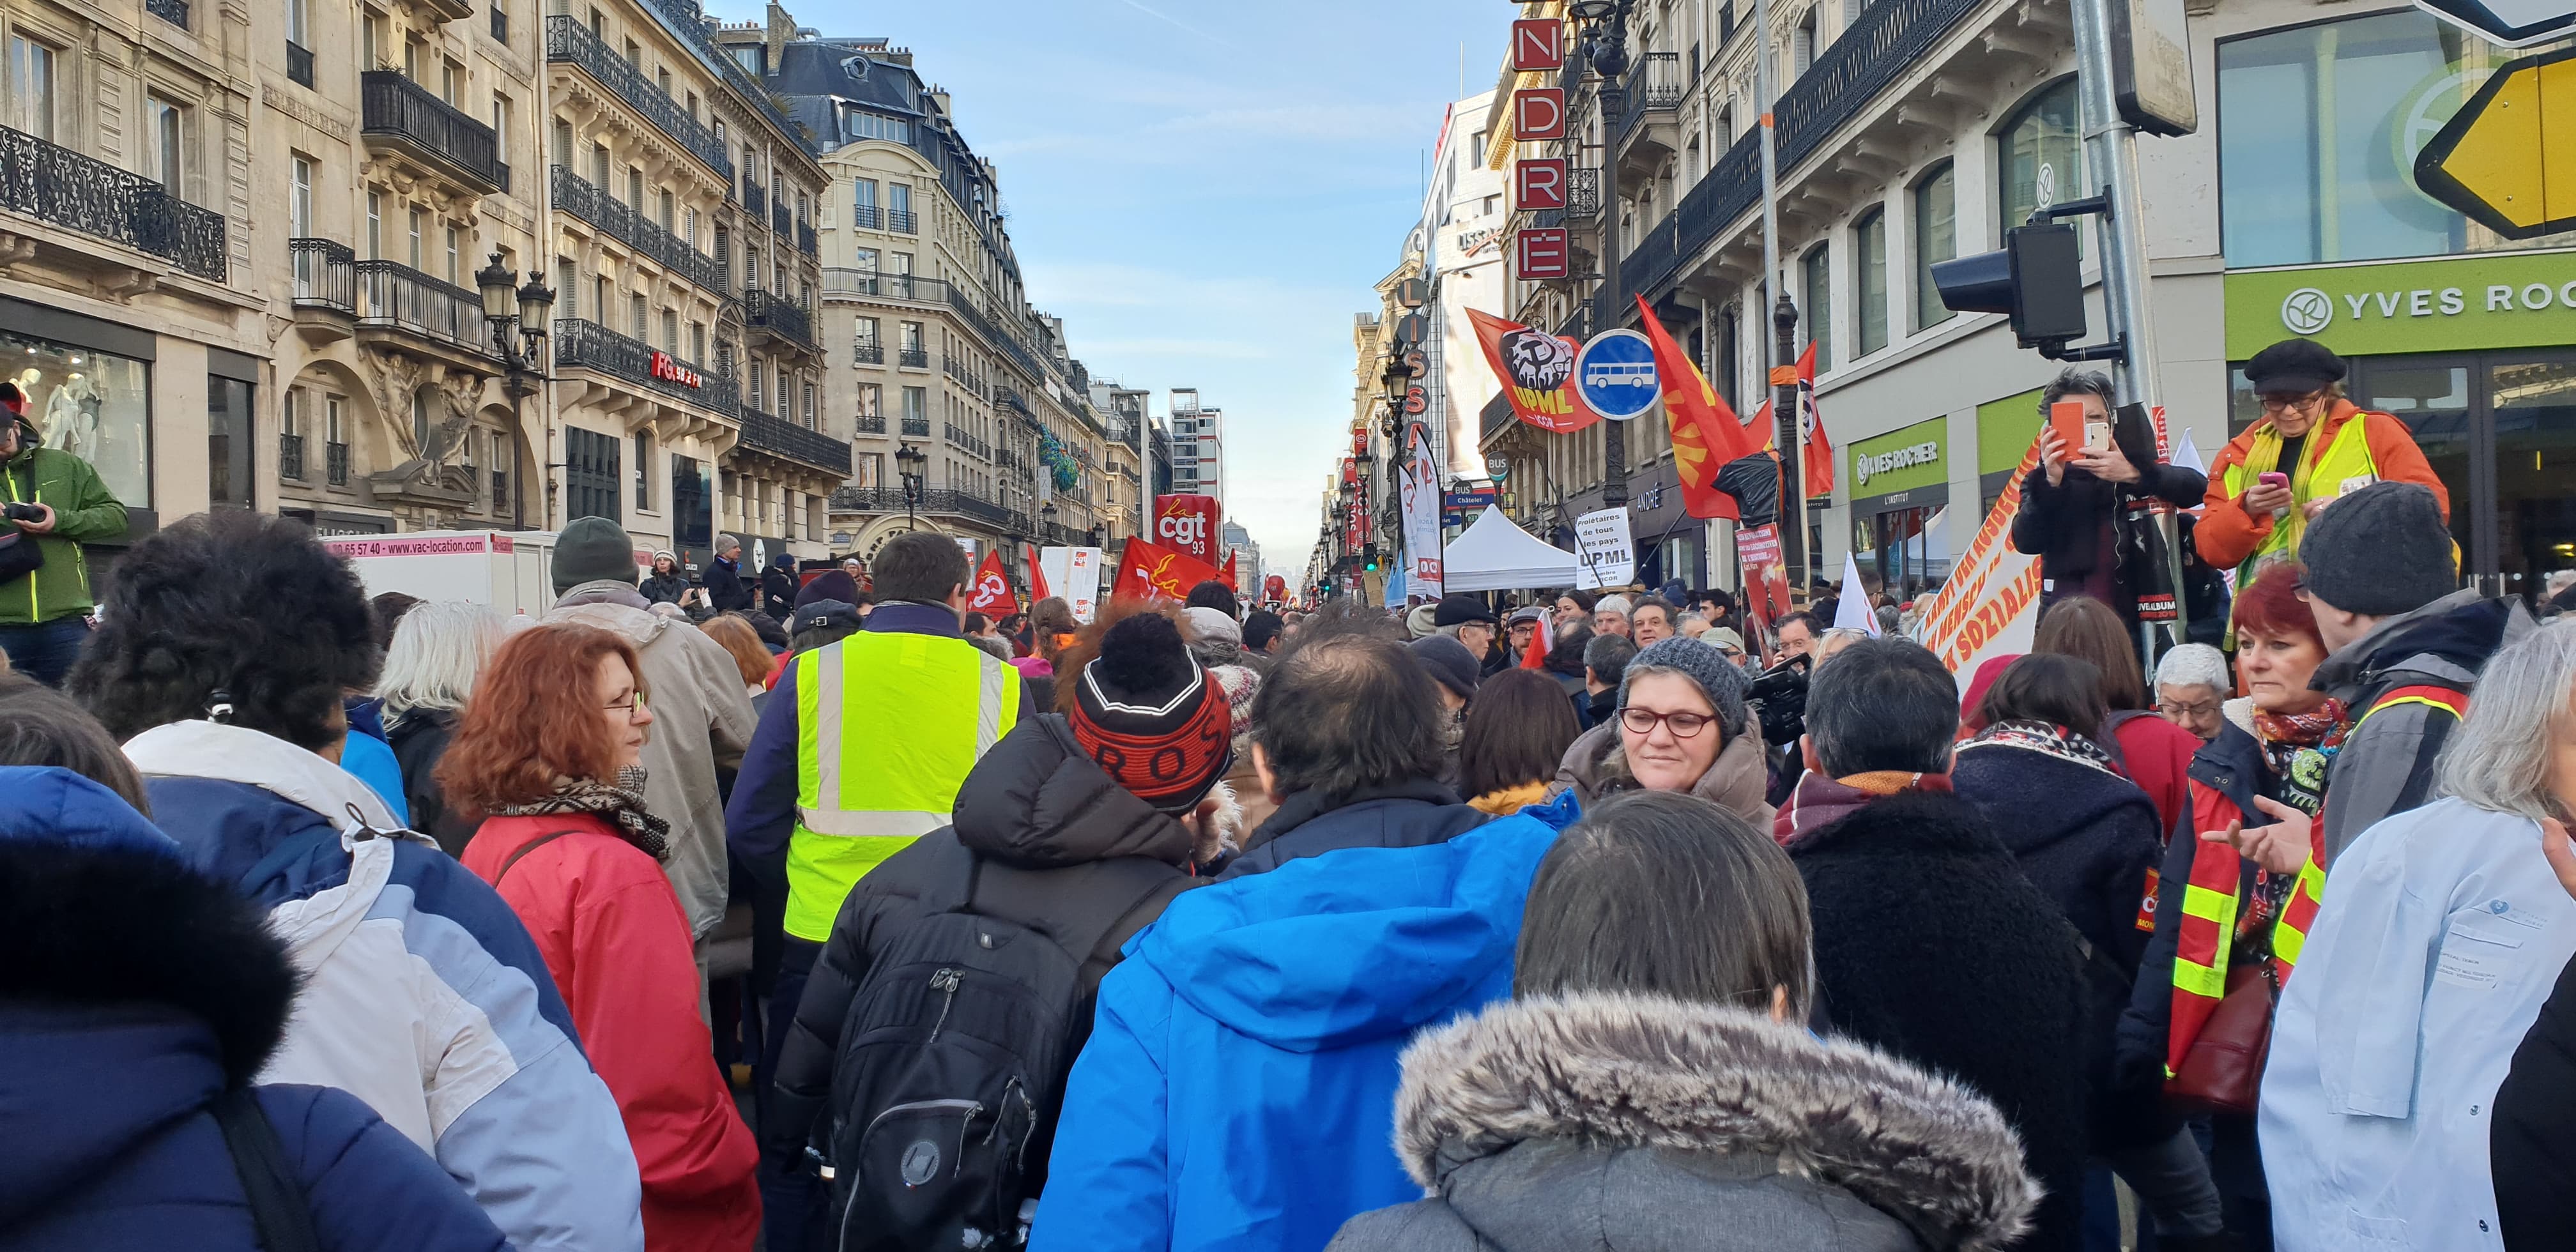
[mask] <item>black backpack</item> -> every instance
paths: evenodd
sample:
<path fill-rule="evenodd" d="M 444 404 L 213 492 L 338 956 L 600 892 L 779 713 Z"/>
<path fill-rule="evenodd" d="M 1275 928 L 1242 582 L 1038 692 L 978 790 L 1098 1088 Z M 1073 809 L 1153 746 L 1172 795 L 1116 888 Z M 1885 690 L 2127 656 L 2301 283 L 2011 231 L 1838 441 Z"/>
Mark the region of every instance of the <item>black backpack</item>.
<path fill-rule="evenodd" d="M 1090 1023 L 1077 1017 L 1098 977 L 1119 958 L 1111 937 L 1133 932 L 1121 922 L 1192 884 L 1169 866 L 1136 857 L 1083 866 L 1066 888 L 1105 903 L 1056 935 L 972 911 L 983 859 L 969 856 L 962 883 L 945 899 L 925 892 L 922 915 L 877 957 L 849 1003 L 834 1067 L 825 1171 L 840 1211 L 842 1252 L 1023 1247 L 1067 1073 Z"/>

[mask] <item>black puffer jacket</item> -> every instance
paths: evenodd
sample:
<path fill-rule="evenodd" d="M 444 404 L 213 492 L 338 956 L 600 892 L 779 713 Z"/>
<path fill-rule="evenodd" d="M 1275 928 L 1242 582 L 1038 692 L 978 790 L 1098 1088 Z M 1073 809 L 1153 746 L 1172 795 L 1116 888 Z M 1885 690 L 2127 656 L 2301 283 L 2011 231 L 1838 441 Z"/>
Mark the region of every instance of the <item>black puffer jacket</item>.
<path fill-rule="evenodd" d="M 1418 780 L 1331 798 L 1311 789 L 1287 796 L 1274 814 L 1249 836 L 1246 851 L 1224 866 L 1220 879 L 1271 870 L 1291 860 L 1351 847 L 1413 847 L 1440 843 L 1490 820 L 1492 816 L 1463 803 L 1454 790 L 1433 780 Z"/>
<path fill-rule="evenodd" d="M 2021 1137 L 2029 1170 L 2046 1188 L 2033 1232 L 2018 1249 L 2070 1249 L 2077 1246 L 2087 1140 L 2084 1062 L 2086 1000 L 2077 946 L 2054 901 L 2030 883 L 1974 805 L 1953 795 L 1908 793 L 1881 799 L 1788 845 L 1809 893 L 1820 1008 L 1833 1032 L 1869 1043 L 1916 1065 L 1955 1077 L 1991 1099 Z"/>
<path fill-rule="evenodd" d="M 460 857 L 480 823 L 448 805 L 434 771 L 449 746 L 460 718 L 456 711 L 420 708 L 388 716 L 385 727 L 387 738 L 401 769 L 407 806 L 413 828 L 432 837 L 449 855 Z"/>
<path fill-rule="evenodd" d="M 1096 924 L 1103 909 L 1122 915 L 1098 950 L 1115 953 L 1131 935 L 1156 919 L 1170 899 L 1197 882 L 1182 866 L 1195 854 L 1191 831 L 1115 783 L 1079 748 L 1061 714 L 1047 714 L 1019 724 L 977 763 L 960 790 L 953 825 L 922 837 L 863 877 L 845 902 L 810 978 L 782 1052 L 773 1096 L 761 1124 L 764 1151 L 779 1164 L 797 1162 L 828 1103 L 848 1007 L 874 961 L 922 911 L 921 898 L 935 886 L 963 881 L 973 860 L 981 859 L 973 911 L 1051 934 Z M 1132 857 L 1168 869 L 1167 885 L 1138 900 L 1128 866 L 1111 869 L 1105 863 Z M 1087 1033 L 1097 983 L 1115 959 L 1085 963 L 1073 1019 Z M 1046 1160 L 1042 1144 L 1032 1160 Z"/>

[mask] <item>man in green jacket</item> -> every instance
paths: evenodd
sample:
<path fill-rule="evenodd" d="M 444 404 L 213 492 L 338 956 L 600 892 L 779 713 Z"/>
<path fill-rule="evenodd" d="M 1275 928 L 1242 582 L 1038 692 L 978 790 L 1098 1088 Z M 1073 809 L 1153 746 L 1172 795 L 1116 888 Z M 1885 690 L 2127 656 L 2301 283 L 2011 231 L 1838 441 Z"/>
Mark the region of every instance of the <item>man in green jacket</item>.
<path fill-rule="evenodd" d="M 0 501 L 9 516 L 0 519 L 0 534 L 15 533 L 34 543 L 44 558 L 42 566 L 28 573 L 0 577 L 0 650 L 12 667 L 50 685 L 59 685 L 86 637 L 93 603 L 82 543 L 123 535 L 127 525 L 125 508 L 105 486 L 93 467 L 73 453 L 40 447 L 40 434 L 24 415 L 28 401 L 14 384 L 0 382 Z"/>

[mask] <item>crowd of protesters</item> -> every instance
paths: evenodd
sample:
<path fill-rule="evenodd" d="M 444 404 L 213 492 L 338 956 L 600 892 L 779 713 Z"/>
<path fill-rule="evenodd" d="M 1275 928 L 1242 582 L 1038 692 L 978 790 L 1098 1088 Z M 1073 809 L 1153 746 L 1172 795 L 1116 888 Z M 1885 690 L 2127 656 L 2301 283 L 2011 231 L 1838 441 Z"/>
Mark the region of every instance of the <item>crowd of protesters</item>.
<path fill-rule="evenodd" d="M 127 550 L 61 676 L 0 676 L 0 1132 L 0 1248 L 1130 1249 L 2293 1249 L 2562 1247 L 2576 1192 L 2576 627 L 2461 586 L 2441 495 L 2403 476 L 2271 504 L 2265 466 L 2377 447 L 2378 430 L 2297 352 L 2260 364 L 2279 426 L 2222 458 L 2198 544 L 2237 578 L 2220 637 L 2141 664 L 2118 517 L 2138 495 L 2194 495 L 2134 446 L 2050 450 L 2030 486 L 2094 537 L 2033 536 L 2053 583 L 2030 652 L 1956 676 L 1920 644 L 1791 614 L 1751 638 L 1724 594 L 1566 592 L 1517 609 L 1458 594 L 1407 610 L 1248 611 L 1222 583 L 1167 600 L 970 614 L 967 558 L 943 535 L 898 535 L 858 570 L 747 569 L 729 537 L 694 584 L 668 552 L 640 576 L 630 535 L 596 518 L 559 534 L 543 616 L 379 596 L 298 523 L 241 510 L 182 518 Z M 1758 688 L 1785 661 L 1806 681 L 1789 733 Z"/>

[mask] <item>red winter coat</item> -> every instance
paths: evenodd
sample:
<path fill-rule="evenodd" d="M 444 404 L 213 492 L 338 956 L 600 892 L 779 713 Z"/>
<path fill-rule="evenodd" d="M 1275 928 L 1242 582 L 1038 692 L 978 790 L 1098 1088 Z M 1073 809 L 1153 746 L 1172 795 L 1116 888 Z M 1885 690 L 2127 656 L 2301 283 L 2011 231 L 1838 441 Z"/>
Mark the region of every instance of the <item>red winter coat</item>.
<path fill-rule="evenodd" d="M 589 1059 L 617 1100 L 641 1174 L 643 1223 L 650 1252 L 749 1251 L 761 1226 L 761 1205 L 754 1176 L 758 1150 L 713 1059 L 710 1030 L 699 1015 L 699 983 L 688 921 L 661 865 L 616 834 L 607 820 L 588 814 L 487 818 L 466 848 L 463 865 L 494 885 L 529 930 L 562 994 Z M 502 875 L 502 867 L 522 846 L 555 831 L 572 831 L 530 850 Z"/>
<path fill-rule="evenodd" d="M 2194 806 L 2187 774 L 2192 759 L 2203 743 L 2190 732 L 2160 716 L 2150 713 L 2126 718 L 2114 730 L 2126 774 L 2152 800 L 2160 822 L 2160 837 L 2169 844 L 2177 831 L 2195 832 L 2212 827 L 2190 825 Z"/>

